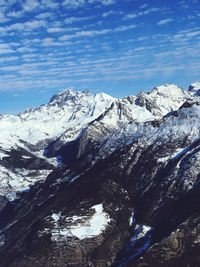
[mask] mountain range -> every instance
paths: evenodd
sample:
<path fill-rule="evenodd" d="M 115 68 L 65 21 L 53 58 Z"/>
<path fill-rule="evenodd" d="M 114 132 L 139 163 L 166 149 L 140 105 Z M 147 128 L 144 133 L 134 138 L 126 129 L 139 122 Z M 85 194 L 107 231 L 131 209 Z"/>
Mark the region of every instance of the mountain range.
<path fill-rule="evenodd" d="M 1 266 L 37 266 L 139 266 L 200 266 L 199 250 L 200 246 L 200 193 L 200 82 L 195 82 L 186 90 L 172 84 L 156 87 L 150 92 L 117 99 L 103 93 L 93 94 L 87 91 L 79 92 L 68 90 L 54 95 L 48 103 L 38 108 L 31 108 L 17 115 L 0 114 L 0 258 Z"/>

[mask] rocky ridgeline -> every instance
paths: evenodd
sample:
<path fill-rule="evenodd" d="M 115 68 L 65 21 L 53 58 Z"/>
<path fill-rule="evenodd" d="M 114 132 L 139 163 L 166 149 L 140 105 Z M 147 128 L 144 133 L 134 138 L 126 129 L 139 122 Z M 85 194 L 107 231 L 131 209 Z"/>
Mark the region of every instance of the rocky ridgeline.
<path fill-rule="evenodd" d="M 199 178 L 200 156 L 200 101 L 198 95 L 199 83 L 193 83 L 187 91 L 172 84 L 154 88 L 152 92 L 126 97 L 122 99 L 114 99 L 104 94 L 91 95 L 88 91 L 80 92 L 65 91 L 52 97 L 49 103 L 37 109 L 31 109 L 17 116 L 3 115 L 0 120 L 0 129 L 11 122 L 16 131 L 8 132 L 2 130 L 4 140 L 1 144 L 1 165 L 0 232 L 0 261 L 2 266 L 121 266 L 199 266 L 200 226 L 200 187 Z M 21 124 L 25 127 L 22 135 L 20 131 Z M 42 126 L 37 134 L 37 123 Z M 59 162 L 56 166 L 56 156 Z"/>

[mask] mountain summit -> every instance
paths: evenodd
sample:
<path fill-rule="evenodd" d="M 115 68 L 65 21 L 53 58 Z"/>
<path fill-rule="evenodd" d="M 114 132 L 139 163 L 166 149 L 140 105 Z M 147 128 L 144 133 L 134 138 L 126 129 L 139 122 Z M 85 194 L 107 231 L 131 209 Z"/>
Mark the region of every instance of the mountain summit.
<path fill-rule="evenodd" d="M 68 90 L 54 95 L 48 104 L 29 109 L 17 116 L 3 114 L 0 118 L 0 129 L 1 133 L 0 148 L 0 259 L 1 267 L 12 266 L 109 266 L 199 266 L 200 212 L 200 189 L 199 185 L 200 143 L 200 100 L 197 93 L 199 83 L 194 83 L 186 91 L 172 84 L 156 87 L 149 93 L 143 92 L 135 96 L 128 96 L 121 99 L 116 99 L 103 93 L 93 95 L 87 91 L 79 92 Z"/>

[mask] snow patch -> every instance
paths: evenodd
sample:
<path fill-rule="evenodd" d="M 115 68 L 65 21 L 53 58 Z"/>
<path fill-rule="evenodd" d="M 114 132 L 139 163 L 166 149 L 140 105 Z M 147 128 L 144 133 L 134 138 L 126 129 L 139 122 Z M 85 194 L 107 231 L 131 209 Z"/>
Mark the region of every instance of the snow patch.
<path fill-rule="evenodd" d="M 67 238 L 72 237 L 76 237 L 81 240 L 87 238 L 89 238 L 97 236 L 101 234 L 106 228 L 111 219 L 110 219 L 108 214 L 104 212 L 102 204 L 98 204 L 91 207 L 95 210 L 95 213 L 89 218 L 87 218 L 79 216 L 75 216 L 64 218 L 66 224 L 69 223 L 69 227 L 64 227 L 59 224 L 59 221 L 64 219 L 63 218 L 60 213 L 57 214 L 53 213 L 51 217 L 53 218 L 54 222 L 54 227 L 51 231 L 51 240 L 54 241 L 67 240 Z"/>
<path fill-rule="evenodd" d="M 144 225 L 139 225 L 138 223 L 135 227 L 136 234 L 131 238 L 131 241 L 134 241 L 144 237 L 147 233 L 148 232 L 153 229 L 152 228 L 152 227 Z"/>
<path fill-rule="evenodd" d="M 125 257 L 124 256 L 119 260 L 118 265 L 119 266 L 127 266 L 134 258 L 138 256 L 144 251 L 148 248 L 151 242 L 151 232 L 153 228 L 149 226 L 145 225 L 142 225 L 136 224 L 134 234 L 128 242 L 125 247 L 124 253 Z"/>
<path fill-rule="evenodd" d="M 0 247 L 4 246 L 5 242 L 5 236 L 4 235 L 0 235 Z"/>

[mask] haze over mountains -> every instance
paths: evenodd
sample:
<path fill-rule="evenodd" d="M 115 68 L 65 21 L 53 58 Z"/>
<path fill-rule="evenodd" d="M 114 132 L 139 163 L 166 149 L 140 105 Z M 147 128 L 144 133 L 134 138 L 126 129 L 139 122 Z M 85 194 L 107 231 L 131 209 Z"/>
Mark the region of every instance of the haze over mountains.
<path fill-rule="evenodd" d="M 0 130 L 1 134 L 0 145 L 0 261 L 3 266 L 147 266 L 193 266 L 200 264 L 198 254 L 200 243 L 199 169 L 200 133 L 200 82 L 190 84 L 189 90 L 185 90 L 173 84 L 156 87 L 149 93 L 142 92 L 137 95 L 117 99 L 103 93 L 94 95 L 87 91 L 75 92 L 68 90 L 53 96 L 48 103 L 38 108 L 31 108 L 16 116 L 4 114 L 0 115 Z"/>

